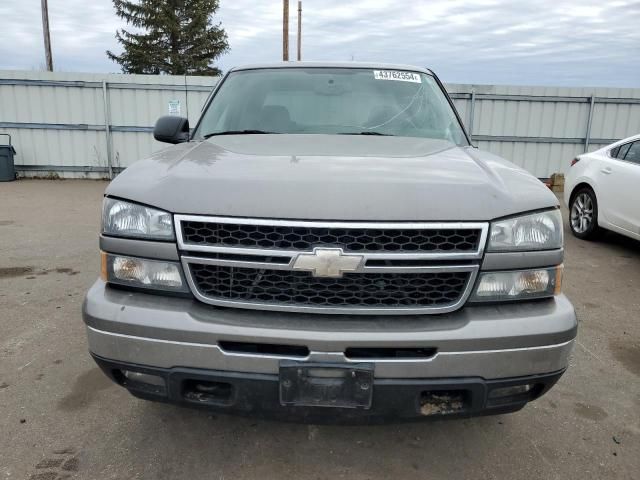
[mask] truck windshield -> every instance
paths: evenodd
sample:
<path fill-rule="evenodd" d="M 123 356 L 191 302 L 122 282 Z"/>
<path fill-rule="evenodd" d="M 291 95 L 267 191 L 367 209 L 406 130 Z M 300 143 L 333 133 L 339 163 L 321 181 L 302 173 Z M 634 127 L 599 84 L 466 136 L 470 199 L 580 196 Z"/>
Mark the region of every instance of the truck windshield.
<path fill-rule="evenodd" d="M 226 78 L 205 112 L 194 136 L 198 138 L 228 134 L 326 134 L 381 135 L 443 139 L 459 145 L 469 145 L 454 113 L 445 96 L 432 76 L 419 72 L 349 68 L 315 68 L 281 68 L 248 70 L 233 72 Z"/>

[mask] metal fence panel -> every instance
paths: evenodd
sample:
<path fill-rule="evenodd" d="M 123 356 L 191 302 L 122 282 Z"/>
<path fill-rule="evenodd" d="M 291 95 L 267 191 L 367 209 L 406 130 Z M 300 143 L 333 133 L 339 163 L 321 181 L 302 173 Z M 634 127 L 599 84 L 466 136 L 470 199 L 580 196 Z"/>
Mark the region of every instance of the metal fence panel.
<path fill-rule="evenodd" d="M 22 175 L 107 176 L 165 146 L 155 141 L 150 133 L 156 118 L 169 113 L 169 101 L 179 101 L 181 114 L 195 124 L 205 101 L 218 79 L 213 77 L 199 77 L 16 71 L 0 71 L 0 132 L 11 133 L 16 147 L 16 168 Z M 573 157 L 588 149 L 593 150 L 613 141 L 640 132 L 640 89 L 569 87 L 543 87 L 448 84 L 448 89 L 477 146 L 513 161 L 539 177 L 549 177 L 552 173 L 565 171 Z"/>
<path fill-rule="evenodd" d="M 0 132 L 11 132 L 17 150 L 16 169 L 24 175 L 57 175 L 67 177 L 103 177 L 129 165 L 137 159 L 144 158 L 154 151 L 167 146 L 153 140 L 150 133 L 157 117 L 168 114 L 169 101 L 179 101 L 182 114 L 195 124 L 199 116 L 202 105 L 218 79 L 213 77 L 158 76 L 144 75 L 91 74 L 9 71 L 0 71 Z M 106 124 L 110 127 L 107 133 Z"/>
<path fill-rule="evenodd" d="M 474 142 L 481 148 L 511 160 L 539 177 L 545 178 L 556 172 L 565 172 L 571 159 L 587 150 L 594 150 L 614 141 L 640 132 L 640 89 L 608 88 L 503 86 L 451 84 L 447 86 L 469 129 L 471 125 Z"/>

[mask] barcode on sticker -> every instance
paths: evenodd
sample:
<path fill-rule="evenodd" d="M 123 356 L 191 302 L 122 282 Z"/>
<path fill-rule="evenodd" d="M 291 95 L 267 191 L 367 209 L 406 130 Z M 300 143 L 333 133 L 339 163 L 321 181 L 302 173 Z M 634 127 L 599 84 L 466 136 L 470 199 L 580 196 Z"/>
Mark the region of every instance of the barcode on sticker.
<path fill-rule="evenodd" d="M 421 78 L 419 74 L 410 72 L 402 71 L 378 70 L 374 70 L 374 79 L 379 80 L 390 80 L 410 82 L 417 83 L 421 83 Z"/>

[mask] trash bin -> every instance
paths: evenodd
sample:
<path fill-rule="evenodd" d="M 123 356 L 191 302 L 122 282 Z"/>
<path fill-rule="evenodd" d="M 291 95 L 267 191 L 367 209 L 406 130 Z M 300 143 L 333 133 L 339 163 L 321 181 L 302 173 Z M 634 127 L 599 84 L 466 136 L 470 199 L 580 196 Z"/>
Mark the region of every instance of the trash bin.
<path fill-rule="evenodd" d="M 15 181 L 14 155 L 17 153 L 11 143 L 11 136 L 8 134 L 0 134 L 0 136 L 5 136 L 9 139 L 6 144 L 0 141 L 0 181 Z"/>

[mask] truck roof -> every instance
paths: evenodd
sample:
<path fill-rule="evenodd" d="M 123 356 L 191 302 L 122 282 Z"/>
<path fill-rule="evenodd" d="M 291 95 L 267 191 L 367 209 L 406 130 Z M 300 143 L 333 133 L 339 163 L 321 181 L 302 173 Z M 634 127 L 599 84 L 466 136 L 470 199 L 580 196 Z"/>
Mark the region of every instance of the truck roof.
<path fill-rule="evenodd" d="M 355 68 L 372 69 L 395 70 L 404 70 L 425 73 L 433 76 L 433 72 L 428 68 L 402 64 L 363 62 L 327 62 L 305 61 L 303 62 L 293 61 L 287 62 L 279 62 L 252 64 L 237 67 L 233 67 L 230 71 L 252 70 L 257 69 L 290 68 Z"/>

